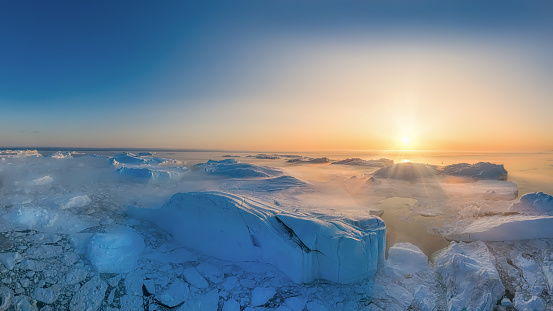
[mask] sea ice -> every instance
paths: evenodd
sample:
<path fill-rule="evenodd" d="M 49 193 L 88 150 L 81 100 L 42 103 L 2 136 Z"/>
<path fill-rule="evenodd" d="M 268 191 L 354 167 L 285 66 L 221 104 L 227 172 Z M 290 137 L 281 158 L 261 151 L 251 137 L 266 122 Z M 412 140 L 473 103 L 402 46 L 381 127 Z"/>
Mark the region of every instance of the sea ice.
<path fill-rule="evenodd" d="M 257 287 L 252 291 L 251 306 L 256 307 L 261 306 L 265 304 L 271 299 L 273 298 L 276 293 L 275 289 L 273 288 L 261 287 Z"/>
<path fill-rule="evenodd" d="M 69 308 L 70 311 L 82 311 L 86 310 L 89 311 L 98 310 L 102 303 L 106 291 L 109 285 L 101 279 L 100 276 L 95 276 L 81 287 L 80 288 L 70 301 Z"/>
<path fill-rule="evenodd" d="M 144 243 L 141 235 L 133 231 L 130 228 L 108 233 L 98 233 L 94 234 L 88 245 L 87 256 L 96 270 L 101 273 L 126 273 L 132 271 L 137 265 L 137 261 L 144 248 Z"/>
<path fill-rule="evenodd" d="M 446 248 L 438 253 L 434 259 L 434 265 L 437 272 L 441 275 L 441 279 L 446 290 L 448 310 L 492 310 L 495 305 L 504 294 L 505 290 L 498 273 L 494 256 L 490 252 L 487 246 L 480 241 L 469 243 L 459 243 L 453 242 Z"/>
<path fill-rule="evenodd" d="M 188 286 L 185 282 L 178 278 L 176 278 L 170 286 L 166 290 L 156 297 L 160 302 L 167 306 L 171 308 L 176 306 L 180 304 L 189 297 L 190 291 Z"/>
<path fill-rule="evenodd" d="M 48 232 L 71 233 L 77 233 L 87 228 L 92 227 L 98 224 L 98 222 L 85 216 L 79 216 L 66 211 L 45 209 L 37 206 L 18 206 L 12 208 L 11 211 L 3 216 L 4 219 L 13 224 L 26 229 L 33 229 Z"/>
<path fill-rule="evenodd" d="M 375 273 L 378 265 L 384 262 L 385 236 L 385 225 L 378 217 L 370 216 L 364 219 L 355 220 L 309 215 L 290 215 L 263 203 L 246 198 L 224 193 L 213 192 L 177 193 L 158 210 L 130 208 L 129 213 L 151 220 L 187 246 L 209 255 L 233 261 L 256 261 L 270 263 L 276 266 L 295 282 L 310 282 L 316 279 L 323 279 L 343 283 L 348 283 L 367 278 Z"/>
<path fill-rule="evenodd" d="M 388 251 L 388 258 L 386 261 L 386 267 L 392 271 L 392 272 L 402 276 L 407 275 L 411 275 L 428 269 L 428 257 L 416 246 L 410 243 L 395 243 Z"/>

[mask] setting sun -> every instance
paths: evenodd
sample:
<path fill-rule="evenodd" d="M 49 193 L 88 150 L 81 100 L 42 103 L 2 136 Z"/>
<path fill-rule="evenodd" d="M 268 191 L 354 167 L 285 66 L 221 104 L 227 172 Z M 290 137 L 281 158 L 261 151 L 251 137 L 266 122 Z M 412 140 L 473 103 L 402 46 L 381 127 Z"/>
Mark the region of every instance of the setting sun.
<path fill-rule="evenodd" d="M 404 144 L 406 145 L 410 143 L 410 138 L 405 136 L 405 137 L 402 138 L 403 145 Z"/>

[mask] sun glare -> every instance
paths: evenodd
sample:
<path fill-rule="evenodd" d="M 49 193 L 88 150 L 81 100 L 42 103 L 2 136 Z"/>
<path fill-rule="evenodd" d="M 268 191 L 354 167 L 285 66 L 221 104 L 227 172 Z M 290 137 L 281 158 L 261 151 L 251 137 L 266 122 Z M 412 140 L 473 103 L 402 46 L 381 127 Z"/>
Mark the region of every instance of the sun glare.
<path fill-rule="evenodd" d="M 405 136 L 405 137 L 402 138 L 403 145 L 404 144 L 406 145 L 410 143 L 410 138 Z"/>

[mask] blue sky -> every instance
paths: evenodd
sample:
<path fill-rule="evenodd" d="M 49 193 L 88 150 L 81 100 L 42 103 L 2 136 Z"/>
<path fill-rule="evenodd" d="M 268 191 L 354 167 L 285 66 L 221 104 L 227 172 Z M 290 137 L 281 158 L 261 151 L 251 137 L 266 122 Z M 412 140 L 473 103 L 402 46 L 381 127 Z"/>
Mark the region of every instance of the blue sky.
<path fill-rule="evenodd" d="M 393 104 L 383 103 L 385 96 L 376 91 L 364 93 L 361 79 L 378 80 L 378 76 L 371 76 L 371 68 L 381 63 L 392 64 L 415 58 L 413 63 L 445 69 L 468 52 L 475 59 L 488 63 L 487 59 L 501 60 L 487 71 L 498 73 L 482 81 L 501 91 L 501 85 L 494 84 L 498 77 L 507 75 L 531 77 L 530 90 L 521 85 L 520 97 L 534 96 L 530 105 L 544 115 L 551 98 L 546 88 L 551 87 L 553 8 L 548 2 L 504 1 L 393 1 L 225 1 L 11 1 L 0 4 L 0 146 L 141 147 L 263 149 L 296 149 L 303 145 L 302 140 L 318 141 L 317 148 L 357 148 L 361 139 L 374 140 L 376 148 L 385 148 L 385 138 L 366 135 L 354 141 L 349 138 L 360 129 L 350 127 L 346 115 L 339 122 L 322 114 L 309 116 L 304 113 L 325 106 L 331 112 L 333 103 L 321 103 L 320 98 L 341 98 L 340 93 L 324 93 L 330 86 L 345 80 L 348 85 L 359 83 L 359 89 L 347 89 L 348 94 L 362 92 L 364 105 L 374 107 L 371 112 L 378 112 Z M 288 146 L 279 139 L 289 131 L 306 133 Z M 337 130 L 317 137 L 317 127 L 328 128 L 330 124 Z M 321 75 L 344 78 L 317 82 Z M 366 73 L 355 75 L 355 68 L 367 66 Z M 551 129 L 545 124 L 537 124 L 536 132 Z M 436 69 L 436 80 L 442 80 L 443 69 Z M 435 55 L 447 55 L 430 65 Z M 473 69 L 472 74 L 481 77 L 481 70 Z M 288 108 L 299 109 L 297 114 L 290 114 Z M 368 132 L 385 130 L 381 128 L 367 128 Z M 525 99 L 510 104 L 524 104 Z M 407 92 L 396 87 L 394 92 Z M 475 60 L 471 66 L 479 67 Z M 348 103 L 335 103 L 347 107 Z"/>

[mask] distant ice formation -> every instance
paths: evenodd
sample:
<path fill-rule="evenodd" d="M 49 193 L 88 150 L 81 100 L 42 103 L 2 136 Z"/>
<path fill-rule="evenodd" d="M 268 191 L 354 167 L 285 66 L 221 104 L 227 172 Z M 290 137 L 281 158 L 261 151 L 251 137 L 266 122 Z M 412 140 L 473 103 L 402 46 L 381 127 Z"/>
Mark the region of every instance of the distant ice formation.
<path fill-rule="evenodd" d="M 144 217 L 154 222 L 184 244 L 205 254 L 233 261 L 254 261 L 272 263 L 295 282 L 310 282 L 317 279 L 322 279 L 342 283 L 348 283 L 361 280 L 373 275 L 384 259 L 385 241 L 385 225 L 379 218 L 372 216 L 357 220 L 340 219 L 335 217 L 317 217 L 309 215 L 291 215 L 259 202 L 253 200 L 224 193 L 211 192 L 177 193 L 158 210 L 131 209 L 130 213 Z"/>
<path fill-rule="evenodd" d="M 0 159 L 5 158 L 16 158 L 35 157 L 42 157 L 42 155 L 36 150 L 0 150 Z"/>
<path fill-rule="evenodd" d="M 48 156 L 51 158 L 59 159 L 72 158 L 72 153 L 67 151 L 58 151 Z"/>
<path fill-rule="evenodd" d="M 315 158 L 305 157 L 294 157 L 296 158 L 291 158 L 286 161 L 288 163 L 306 163 L 317 164 L 330 163 L 330 159 L 326 157 Z"/>
<path fill-rule="evenodd" d="M 395 161 L 384 158 L 382 158 L 375 160 L 364 160 L 360 158 L 347 158 L 347 159 L 334 162 L 332 164 L 352 165 L 359 166 L 384 167 L 386 166 L 393 165 Z"/>
<path fill-rule="evenodd" d="M 504 166 L 487 162 L 480 162 L 475 164 L 461 163 L 449 165 L 444 167 L 443 172 L 445 174 L 454 176 L 465 177 L 476 179 L 485 179 L 506 180 L 508 173 Z"/>
<path fill-rule="evenodd" d="M 403 163 L 399 163 L 384 167 L 378 170 L 374 173 L 374 177 L 381 178 L 385 178 L 405 180 L 413 181 L 418 179 L 425 178 L 434 178 L 437 174 L 437 170 L 436 166 L 426 164 L 418 163 L 407 162 Z"/>
<path fill-rule="evenodd" d="M 219 161 L 210 160 L 205 163 L 201 163 L 194 166 L 196 168 L 213 175 L 220 175 L 234 178 L 255 177 L 272 177 L 283 174 L 282 172 L 276 169 L 272 168 L 245 163 L 241 163 L 233 159 L 227 159 Z"/>
<path fill-rule="evenodd" d="M 160 181 L 179 180 L 183 178 L 188 170 L 184 167 L 171 168 L 137 167 L 122 166 L 116 170 L 116 174 L 120 176 L 128 178 L 133 180 L 154 181 Z"/>
<path fill-rule="evenodd" d="M 141 153 L 137 156 L 131 153 L 123 153 L 115 156 L 109 159 L 110 163 L 117 168 L 115 172 L 118 176 L 135 181 L 145 181 L 152 182 L 171 181 L 169 180 L 177 181 L 183 178 L 188 169 L 180 165 L 183 163 L 170 159 L 160 158 L 150 156 L 153 154 L 149 153 Z"/>
<path fill-rule="evenodd" d="M 181 162 L 171 159 L 162 158 L 149 156 L 138 156 L 131 153 L 124 152 L 113 157 L 109 159 L 110 163 L 113 165 L 121 164 L 136 165 L 177 165 L 182 164 Z"/>

